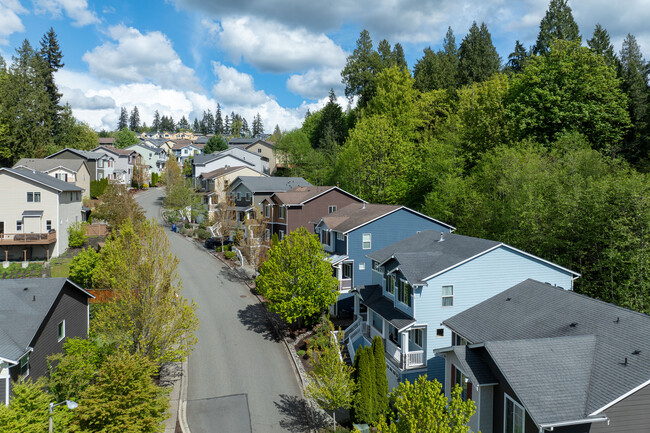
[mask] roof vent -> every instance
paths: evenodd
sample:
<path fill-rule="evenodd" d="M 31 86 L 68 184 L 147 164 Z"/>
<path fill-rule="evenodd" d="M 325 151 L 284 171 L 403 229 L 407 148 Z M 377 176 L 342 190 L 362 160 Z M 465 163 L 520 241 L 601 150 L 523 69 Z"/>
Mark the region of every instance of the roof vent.
<path fill-rule="evenodd" d="M 616 317 L 618 318 L 613 322 L 615 323 L 619 323 L 620 321 L 620 317 Z"/>
<path fill-rule="evenodd" d="M 444 232 L 440 232 L 440 237 L 438 242 L 443 242 L 445 240 L 444 237 Z"/>
<path fill-rule="evenodd" d="M 641 352 L 641 350 L 637 350 L 639 349 L 635 350 L 631 353 L 634 355 L 639 355 Z"/>
<path fill-rule="evenodd" d="M 573 322 L 568 326 L 572 327 L 576 327 L 578 324 L 577 322 Z"/>
<path fill-rule="evenodd" d="M 623 366 L 627 366 L 628 364 L 628 358 L 626 357 L 625 356 L 624 361 L 622 364 Z"/>
<path fill-rule="evenodd" d="M 36 299 L 34 298 L 36 298 L 34 294 L 33 298 L 33 302 L 35 302 Z"/>
<path fill-rule="evenodd" d="M 510 301 L 511 299 L 509 296 L 506 300 L 506 301 Z"/>
<path fill-rule="evenodd" d="M 22 290 L 27 291 L 28 289 L 28 287 L 26 287 Z"/>

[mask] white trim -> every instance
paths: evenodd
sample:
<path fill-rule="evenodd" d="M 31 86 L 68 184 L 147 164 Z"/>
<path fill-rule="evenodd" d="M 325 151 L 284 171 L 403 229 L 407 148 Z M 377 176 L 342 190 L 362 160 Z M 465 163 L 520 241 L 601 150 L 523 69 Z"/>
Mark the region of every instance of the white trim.
<path fill-rule="evenodd" d="M 64 318 L 62 321 L 58 323 L 57 328 L 57 336 L 58 338 L 57 342 L 60 342 L 66 338 L 66 322 Z"/>
<path fill-rule="evenodd" d="M 377 220 L 384 217 L 403 209 L 409 212 L 411 212 L 437 223 L 448 228 L 452 231 L 456 229 L 456 228 L 426 215 L 420 213 L 405 206 L 400 206 L 393 210 L 379 216 L 371 220 L 365 222 L 359 225 L 344 232 L 346 234 L 357 229 Z"/>
<path fill-rule="evenodd" d="M 609 408 L 624 399 L 650 384 L 650 379 L 629 391 L 597 410 L 588 415 L 590 416 L 594 416 L 599 414 L 603 411 Z"/>
<path fill-rule="evenodd" d="M 603 417 L 601 418 L 575 420 L 558 422 L 554 423 L 542 424 L 538 425 L 543 429 L 552 429 L 555 427 L 569 426 L 590 423 L 609 421 L 609 417 Z"/>
<path fill-rule="evenodd" d="M 511 400 L 515 407 L 519 407 L 523 411 L 522 428 L 521 433 L 525 433 L 526 417 L 526 410 L 524 406 L 518 403 L 504 391 L 504 400 L 503 421 L 503 429 L 504 433 L 510 433 L 506 431 L 506 418 L 507 404 L 507 400 Z M 514 418 L 514 412 L 513 415 Z"/>

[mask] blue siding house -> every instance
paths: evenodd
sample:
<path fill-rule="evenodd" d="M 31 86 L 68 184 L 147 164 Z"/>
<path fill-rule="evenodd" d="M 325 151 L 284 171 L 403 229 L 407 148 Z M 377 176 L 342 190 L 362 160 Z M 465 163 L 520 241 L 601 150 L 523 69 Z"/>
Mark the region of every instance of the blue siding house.
<path fill-rule="evenodd" d="M 346 340 L 351 357 L 359 346 L 369 344 L 376 334 L 383 338 L 386 351 L 389 385 L 393 386 L 407 378 L 411 380 L 424 373 L 431 379 L 435 378 L 444 384 L 445 364 L 443 357 L 433 355 L 435 350 L 452 345 L 452 334 L 441 322 L 529 278 L 535 279 L 571 291 L 574 280 L 579 274 L 550 262 L 499 242 L 437 231 L 423 231 L 415 235 L 380 250 L 367 254 L 372 275 L 370 283 L 354 291 L 355 322 L 346 330 Z"/>
<path fill-rule="evenodd" d="M 341 293 L 347 293 L 354 287 L 372 283 L 371 262 L 366 255 L 425 230 L 432 230 L 449 233 L 456 228 L 403 206 L 362 203 L 353 203 L 323 217 L 315 226 L 315 233 L 319 235 L 325 251 L 331 254 L 330 260 L 334 268 L 334 273 L 340 282 L 339 286 Z"/>

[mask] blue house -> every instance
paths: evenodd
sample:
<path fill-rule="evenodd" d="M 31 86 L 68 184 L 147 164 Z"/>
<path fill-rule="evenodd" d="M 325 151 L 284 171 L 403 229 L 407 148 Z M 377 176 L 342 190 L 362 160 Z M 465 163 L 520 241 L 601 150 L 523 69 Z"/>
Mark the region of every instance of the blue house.
<path fill-rule="evenodd" d="M 366 255 L 371 264 L 372 282 L 354 291 L 355 322 L 346 330 L 346 343 L 352 359 L 359 345 L 369 345 L 374 336 L 380 335 L 385 345 L 389 386 L 393 387 L 406 378 L 412 380 L 424 373 L 444 384 L 445 372 L 445 359 L 434 354 L 435 350 L 453 345 L 452 338 L 461 339 L 442 325 L 443 321 L 529 278 L 535 279 L 571 291 L 574 280 L 579 274 L 550 262 L 499 242 L 437 231 L 424 231 L 380 250 Z"/>
<path fill-rule="evenodd" d="M 352 203 L 321 218 L 315 226 L 315 233 L 319 235 L 325 251 L 331 254 L 330 260 L 334 268 L 334 274 L 339 280 L 340 293 L 347 293 L 354 287 L 372 283 L 371 264 L 366 255 L 425 230 L 432 230 L 449 233 L 456 228 L 403 206 L 361 203 Z"/>

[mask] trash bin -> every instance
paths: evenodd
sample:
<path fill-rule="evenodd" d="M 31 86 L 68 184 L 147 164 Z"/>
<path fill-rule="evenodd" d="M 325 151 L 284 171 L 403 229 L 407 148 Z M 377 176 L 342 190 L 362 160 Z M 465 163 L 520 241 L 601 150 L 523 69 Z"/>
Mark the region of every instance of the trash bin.
<path fill-rule="evenodd" d="M 172 224 L 171 230 L 174 232 L 178 231 L 177 230 L 177 228 L 176 224 Z"/>

